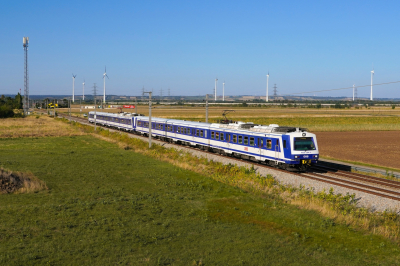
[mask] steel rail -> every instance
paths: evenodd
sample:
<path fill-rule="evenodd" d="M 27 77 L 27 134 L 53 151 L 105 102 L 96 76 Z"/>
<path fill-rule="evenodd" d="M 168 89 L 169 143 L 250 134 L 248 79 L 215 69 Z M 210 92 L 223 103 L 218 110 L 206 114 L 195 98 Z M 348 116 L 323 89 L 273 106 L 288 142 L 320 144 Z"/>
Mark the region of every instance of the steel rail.
<path fill-rule="evenodd" d="M 377 178 L 359 174 L 355 175 L 354 174 L 350 172 L 340 171 L 327 170 L 326 169 L 327 173 L 331 173 L 335 175 L 356 180 L 358 180 L 366 182 L 373 183 L 385 186 L 392 188 L 395 188 L 400 189 L 400 182 L 394 181 L 394 183 L 392 182 L 386 182 L 392 180 L 386 180 L 381 178 Z M 313 168 L 319 170 L 319 169 L 323 169 L 323 167 L 315 166 L 313 166 Z"/>

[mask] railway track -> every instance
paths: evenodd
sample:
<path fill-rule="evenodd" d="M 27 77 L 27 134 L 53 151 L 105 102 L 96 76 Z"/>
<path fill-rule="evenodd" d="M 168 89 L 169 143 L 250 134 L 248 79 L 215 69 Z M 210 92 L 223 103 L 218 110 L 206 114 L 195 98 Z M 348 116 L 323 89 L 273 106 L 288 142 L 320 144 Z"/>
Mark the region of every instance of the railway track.
<path fill-rule="evenodd" d="M 242 162 L 248 162 L 253 165 L 257 165 L 259 167 L 270 169 L 281 172 L 325 183 L 374 195 L 398 201 L 400 201 L 400 182 L 381 178 L 364 175 L 358 173 L 348 172 L 341 170 L 319 165 L 311 168 L 310 171 L 303 173 L 298 173 L 285 170 L 269 166 L 260 162 L 249 161 L 208 151 L 200 150 L 200 149 L 184 145 L 173 143 L 168 143 L 171 145 L 175 145 L 180 147 L 184 147 L 188 149 L 199 151 L 221 157 L 229 157 L 230 160 Z M 78 117 L 71 117 L 72 120 L 88 125 L 94 125 L 89 123 L 87 119 Z M 60 113 L 59 116 L 69 119 L 69 116 Z M 145 136 L 134 134 L 135 136 L 147 139 Z M 111 130 L 120 131 L 116 129 L 109 129 Z M 157 139 L 157 141 L 164 142 L 158 139 Z M 98 125 L 100 127 L 104 127 L 99 125 Z"/>

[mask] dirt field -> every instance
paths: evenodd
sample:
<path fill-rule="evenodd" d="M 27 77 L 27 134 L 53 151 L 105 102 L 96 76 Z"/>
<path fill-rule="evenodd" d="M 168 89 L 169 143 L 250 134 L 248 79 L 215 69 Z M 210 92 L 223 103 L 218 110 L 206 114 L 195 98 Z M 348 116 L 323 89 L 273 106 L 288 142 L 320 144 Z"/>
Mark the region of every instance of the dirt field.
<path fill-rule="evenodd" d="M 371 164 L 400 169 L 400 131 L 360 131 L 358 132 L 315 132 L 317 136 L 320 155 L 342 160 L 355 161 Z"/>

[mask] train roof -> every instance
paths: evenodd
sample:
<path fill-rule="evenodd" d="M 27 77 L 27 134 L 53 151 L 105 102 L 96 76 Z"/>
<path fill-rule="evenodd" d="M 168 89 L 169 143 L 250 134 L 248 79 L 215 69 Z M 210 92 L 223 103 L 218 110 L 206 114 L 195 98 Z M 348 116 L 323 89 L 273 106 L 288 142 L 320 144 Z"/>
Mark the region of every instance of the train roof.
<path fill-rule="evenodd" d="M 100 112 L 90 111 L 89 114 L 93 114 L 96 113 L 96 115 L 105 115 L 113 117 L 128 118 L 138 116 L 143 116 L 143 115 L 135 113 L 130 113 L 126 112 L 122 113 L 116 113 Z"/>
<path fill-rule="evenodd" d="M 211 127 L 222 128 L 240 130 L 244 130 L 263 133 L 280 133 L 301 132 L 306 132 L 307 130 L 306 128 L 294 127 L 280 126 L 276 124 L 271 124 L 267 126 L 265 125 L 261 125 L 255 124 L 251 122 L 247 122 L 247 123 L 238 121 L 234 123 L 224 124 L 215 123 L 211 125 Z"/>
<path fill-rule="evenodd" d="M 168 122 L 169 123 L 177 124 L 181 124 L 198 127 L 200 126 L 204 127 L 208 127 L 212 124 L 210 123 L 203 122 L 197 121 L 199 122 L 194 121 L 190 121 L 174 119 L 162 118 L 153 117 L 151 118 L 152 122 L 164 123 Z M 149 117 L 147 116 L 142 116 L 144 117 L 140 117 L 140 119 L 145 120 L 149 120 Z"/>
<path fill-rule="evenodd" d="M 226 129 L 244 131 L 248 131 L 260 133 L 273 133 L 282 134 L 294 132 L 308 132 L 307 128 L 296 127 L 280 126 L 276 124 L 264 125 L 255 124 L 252 122 L 243 122 L 239 121 L 237 122 L 224 124 L 222 123 L 210 123 L 191 121 L 164 118 L 152 117 L 152 122 L 163 123 L 172 123 L 176 125 L 182 125 L 195 127 L 199 127 L 219 129 L 223 130 Z M 137 116 L 142 120 L 148 121 L 149 117 L 134 113 L 114 113 L 100 112 L 96 112 L 97 115 L 104 115 L 123 118 L 124 117 L 128 118 L 132 117 Z M 95 113 L 92 111 L 88 113 Z"/>

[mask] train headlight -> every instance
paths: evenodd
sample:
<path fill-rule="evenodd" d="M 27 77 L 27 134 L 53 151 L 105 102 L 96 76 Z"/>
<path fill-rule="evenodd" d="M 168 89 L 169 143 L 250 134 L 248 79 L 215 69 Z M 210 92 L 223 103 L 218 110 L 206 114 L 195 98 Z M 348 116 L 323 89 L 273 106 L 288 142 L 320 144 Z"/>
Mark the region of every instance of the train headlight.
<path fill-rule="evenodd" d="M 300 156 L 295 155 L 294 158 L 298 158 Z"/>
<path fill-rule="evenodd" d="M 318 155 L 315 155 L 312 157 L 317 158 L 318 158 Z"/>

